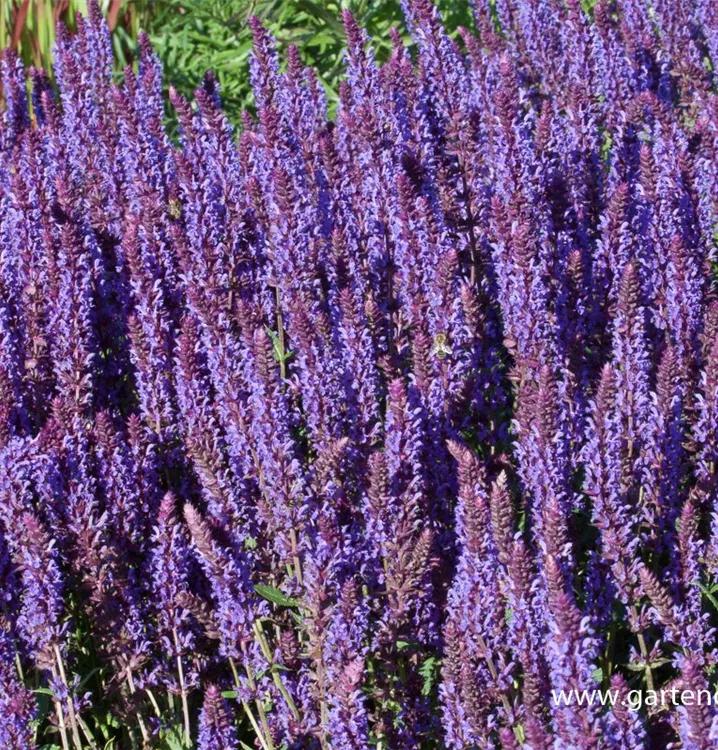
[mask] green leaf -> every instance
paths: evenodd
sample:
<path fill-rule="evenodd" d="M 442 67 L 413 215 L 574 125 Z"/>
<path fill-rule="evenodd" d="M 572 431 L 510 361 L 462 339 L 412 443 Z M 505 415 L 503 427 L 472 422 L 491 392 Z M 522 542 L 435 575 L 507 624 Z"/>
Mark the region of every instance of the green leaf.
<path fill-rule="evenodd" d="M 273 343 L 273 354 L 275 361 L 282 363 L 287 361 L 294 355 L 294 351 L 287 351 L 283 352 L 281 343 L 278 334 L 269 327 L 265 327 L 265 328 Z"/>
<path fill-rule="evenodd" d="M 101 733 L 103 738 L 106 742 L 111 742 L 115 740 L 116 729 L 120 727 L 119 720 L 108 711 L 103 714 L 98 712 L 95 715 L 95 725 Z"/>
<path fill-rule="evenodd" d="M 185 746 L 183 738 L 184 734 L 183 728 L 173 727 L 164 735 L 164 740 L 167 746 L 171 750 L 185 750 Z"/>
<path fill-rule="evenodd" d="M 223 698 L 231 700 L 236 699 L 237 699 L 238 695 L 236 691 L 232 690 L 226 690 L 221 692 L 221 694 Z"/>
<path fill-rule="evenodd" d="M 277 588 L 271 586 L 260 584 L 254 586 L 255 592 L 265 599 L 279 606 L 290 607 L 299 607 L 299 602 L 286 596 Z"/>
<path fill-rule="evenodd" d="M 698 587 L 717 611 L 718 611 L 718 602 L 713 595 L 713 589 L 709 590 L 702 584 L 698 582 Z"/>
<path fill-rule="evenodd" d="M 435 656 L 429 656 L 421 665 L 418 670 L 423 679 L 422 690 L 422 695 L 427 698 L 431 693 L 437 681 L 441 660 Z"/>
<path fill-rule="evenodd" d="M 48 688 L 41 687 L 32 690 L 33 693 L 51 696 L 51 697 L 55 698 L 56 696 L 55 692 Z"/>
<path fill-rule="evenodd" d="M 672 663 L 672 659 L 665 657 L 660 657 L 650 662 L 650 666 L 655 669 L 659 668 L 664 665 Z"/>

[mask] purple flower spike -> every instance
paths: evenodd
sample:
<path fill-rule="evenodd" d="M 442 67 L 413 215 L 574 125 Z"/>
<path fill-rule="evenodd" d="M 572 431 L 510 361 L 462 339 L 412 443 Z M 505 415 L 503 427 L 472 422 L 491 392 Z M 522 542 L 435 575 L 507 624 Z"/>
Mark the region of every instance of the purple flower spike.
<path fill-rule="evenodd" d="M 14 559 L 21 571 L 21 583 L 23 588 L 20 613 L 17 620 L 18 631 L 30 655 L 41 669 L 54 669 L 57 649 L 64 650 L 64 642 L 67 629 L 63 600 L 63 579 L 58 563 L 58 549 L 35 516 L 28 512 L 17 519 L 18 525 L 17 537 L 12 546 Z"/>
<path fill-rule="evenodd" d="M 199 719 L 198 750 L 235 750 L 240 747 L 232 714 L 228 703 L 222 696 L 220 689 L 215 685 L 209 685 L 206 690 Z"/>
<path fill-rule="evenodd" d="M 17 668 L 16 651 L 9 633 L 0 626 L 0 717 L 0 744 L 9 750 L 23 750 L 34 746 L 34 733 L 32 724 L 37 712 L 35 700 L 32 694 L 23 684 L 19 678 Z"/>
<path fill-rule="evenodd" d="M 242 553 L 233 553 L 215 541 L 211 529 L 193 506 L 186 504 L 184 510 L 185 519 L 191 536 L 193 548 L 209 580 L 215 604 L 218 624 L 223 652 L 227 657 L 240 658 L 247 643 L 253 639 L 252 626 L 255 614 L 255 598 L 250 589 L 248 577 L 247 562 Z"/>
<path fill-rule="evenodd" d="M 177 726 L 201 748 L 463 750 L 634 750 L 655 746 L 704 750 L 716 743 L 718 720 L 711 705 L 631 706 L 634 689 L 707 691 L 718 663 L 714 626 L 718 580 L 718 10 L 712 0 L 578 0 L 471 0 L 473 28 L 454 29 L 432 0 L 401 0 L 405 20 L 376 48 L 359 15 L 344 9 L 345 75 L 334 96 L 330 79 L 304 66 L 305 53 L 249 17 L 252 112 L 222 112 L 224 78 L 208 71 L 189 101 L 169 87 L 180 138 L 167 133 L 161 58 L 139 34 L 136 65 L 117 75 L 105 3 L 88 0 L 88 16 L 58 29 L 53 72 L 27 71 L 14 51 L 0 58 L 0 743 L 24 749 L 58 731 L 64 746 L 96 743 L 101 719 L 115 746 L 170 742 Z M 36 713 L 29 688 L 55 691 L 55 713 Z M 238 702 L 226 704 L 219 687 L 233 686 Z"/>

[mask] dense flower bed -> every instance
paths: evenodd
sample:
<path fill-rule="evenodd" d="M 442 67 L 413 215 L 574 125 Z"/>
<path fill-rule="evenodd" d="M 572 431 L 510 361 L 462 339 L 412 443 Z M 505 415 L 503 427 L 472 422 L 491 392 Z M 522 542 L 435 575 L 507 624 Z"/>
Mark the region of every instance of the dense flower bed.
<path fill-rule="evenodd" d="M 74 38 L 60 34 L 55 63 L 59 94 L 34 70 L 28 102 L 25 70 L 10 53 L 3 56 L 4 111 L 0 142 L 0 747 L 24 749 L 50 742 L 70 747 L 168 747 L 354 750 L 419 748 L 708 748 L 716 710 L 704 704 L 632 710 L 621 702 L 631 689 L 708 690 L 714 685 L 718 530 L 718 309 L 715 266 L 718 199 L 718 12 L 711 0 L 599 0 L 589 18 L 576 0 L 476 0 L 477 29 L 452 42 L 428 0 L 406 2 L 416 59 L 396 35 L 392 59 L 378 69 L 363 33 L 347 13 L 347 76 L 336 121 L 328 121 L 321 87 L 293 49 L 282 73 L 270 36 L 253 21 L 255 110 L 236 139 L 222 114 L 217 81 L 208 73 L 192 104 L 172 93 L 182 141 L 165 136 L 160 66 L 145 40 L 138 68 L 113 85 L 110 37 L 96 5 Z M 612 688 L 617 705 L 560 705 L 555 691 Z"/>

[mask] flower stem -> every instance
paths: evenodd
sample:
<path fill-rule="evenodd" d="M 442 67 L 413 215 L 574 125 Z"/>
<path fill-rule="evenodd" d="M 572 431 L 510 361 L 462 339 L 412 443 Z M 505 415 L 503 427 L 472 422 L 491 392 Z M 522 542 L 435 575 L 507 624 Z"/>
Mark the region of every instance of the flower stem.
<path fill-rule="evenodd" d="M 77 717 L 75 713 L 74 702 L 72 695 L 70 694 L 63 662 L 59 647 L 55 644 L 55 651 L 60 677 L 64 686 L 68 692 L 68 708 L 70 723 L 74 744 L 77 750 L 82 750 L 82 744 L 77 721 Z"/>
<path fill-rule="evenodd" d="M 173 636 L 176 650 L 178 654 L 177 659 L 178 674 L 180 684 L 184 723 L 185 743 L 189 748 L 191 742 L 191 732 L 189 711 L 187 697 L 187 692 L 184 677 L 184 673 L 181 656 L 179 654 L 179 642 L 176 629 L 173 629 Z"/>
<path fill-rule="evenodd" d="M 268 742 L 257 722 L 247 701 L 243 699 L 241 699 L 242 706 L 262 746 L 263 750 L 273 750 L 272 742 L 270 737 Z M 235 662 L 231 657 L 229 661 L 232 670 L 236 686 L 238 690 L 241 690 L 241 684 Z"/>
<path fill-rule="evenodd" d="M 145 726 L 141 713 L 138 708 L 136 715 L 144 745 L 149 745 L 149 735 Z M 136 691 L 131 671 L 128 666 L 127 671 L 128 683 L 131 695 L 134 695 Z"/>
<path fill-rule="evenodd" d="M 300 721 L 300 714 L 292 698 L 278 673 L 274 668 L 275 664 L 272 652 L 267 641 L 260 620 L 254 622 L 254 629 L 261 649 L 270 666 L 274 683 L 284 698 L 296 721 Z"/>
<path fill-rule="evenodd" d="M 62 702 L 56 698 L 54 700 L 58 721 L 58 725 L 63 748 L 63 750 L 69 750 L 69 745 L 64 714 L 62 707 Z M 57 678 L 57 671 L 53 666 L 52 672 L 54 677 Z"/>

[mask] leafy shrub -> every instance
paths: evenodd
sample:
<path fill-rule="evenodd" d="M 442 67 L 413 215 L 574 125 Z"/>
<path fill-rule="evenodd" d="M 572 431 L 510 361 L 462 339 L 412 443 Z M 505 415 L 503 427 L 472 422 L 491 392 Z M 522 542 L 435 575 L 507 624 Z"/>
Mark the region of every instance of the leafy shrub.
<path fill-rule="evenodd" d="M 377 66 L 358 23 L 347 13 L 347 69 L 335 120 L 328 119 L 323 87 L 292 48 L 283 73 L 271 35 L 254 19 L 251 73 L 257 117 L 245 114 L 238 141 L 222 113 L 217 78 L 208 73 L 191 103 L 171 91 L 180 130 L 179 146 L 164 131 L 161 66 L 145 38 L 137 71 L 113 85 L 110 35 L 96 4 L 73 38 L 61 32 L 55 64 L 58 96 L 43 73 L 32 73 L 33 118 L 29 117 L 24 68 L 13 54 L 3 56 L 2 74 L 7 101 L 0 139 L 0 747 L 23 749 L 50 742 L 69 747 L 333 748 L 709 748 L 717 709 L 694 700 L 714 687 L 718 530 L 718 303 L 716 299 L 718 22 L 713 5 L 600 0 L 589 16 L 579 5 L 521 0 L 475 3 L 476 27 L 453 42 L 429 0 L 414 0 L 405 7 L 418 54 L 414 62 L 398 33 L 384 66 Z M 630 689 L 686 691 L 693 700 L 658 711 L 627 705 Z M 585 695 L 581 704 L 558 691 L 610 688 L 616 704 Z"/>
<path fill-rule="evenodd" d="M 391 52 L 390 29 L 397 28 L 406 42 L 411 43 L 398 0 L 352 0 L 348 2 L 313 0 L 157 0 L 149 5 L 148 33 L 165 70 L 166 82 L 186 96 L 190 96 L 208 69 L 214 71 L 222 88 L 224 105 L 232 122 L 239 123 L 239 112 L 254 106 L 249 78 L 249 60 L 252 43 L 249 20 L 255 14 L 274 35 L 281 52 L 293 44 L 298 47 L 304 63 L 315 69 L 327 96 L 331 114 L 335 110 L 338 100 L 338 87 L 345 68 L 344 59 L 346 40 L 341 15 L 342 9 L 349 9 L 369 35 L 377 60 L 386 60 Z M 471 23 L 468 0 L 457 2 L 442 0 L 438 6 L 448 12 L 447 25 L 451 29 Z"/>

